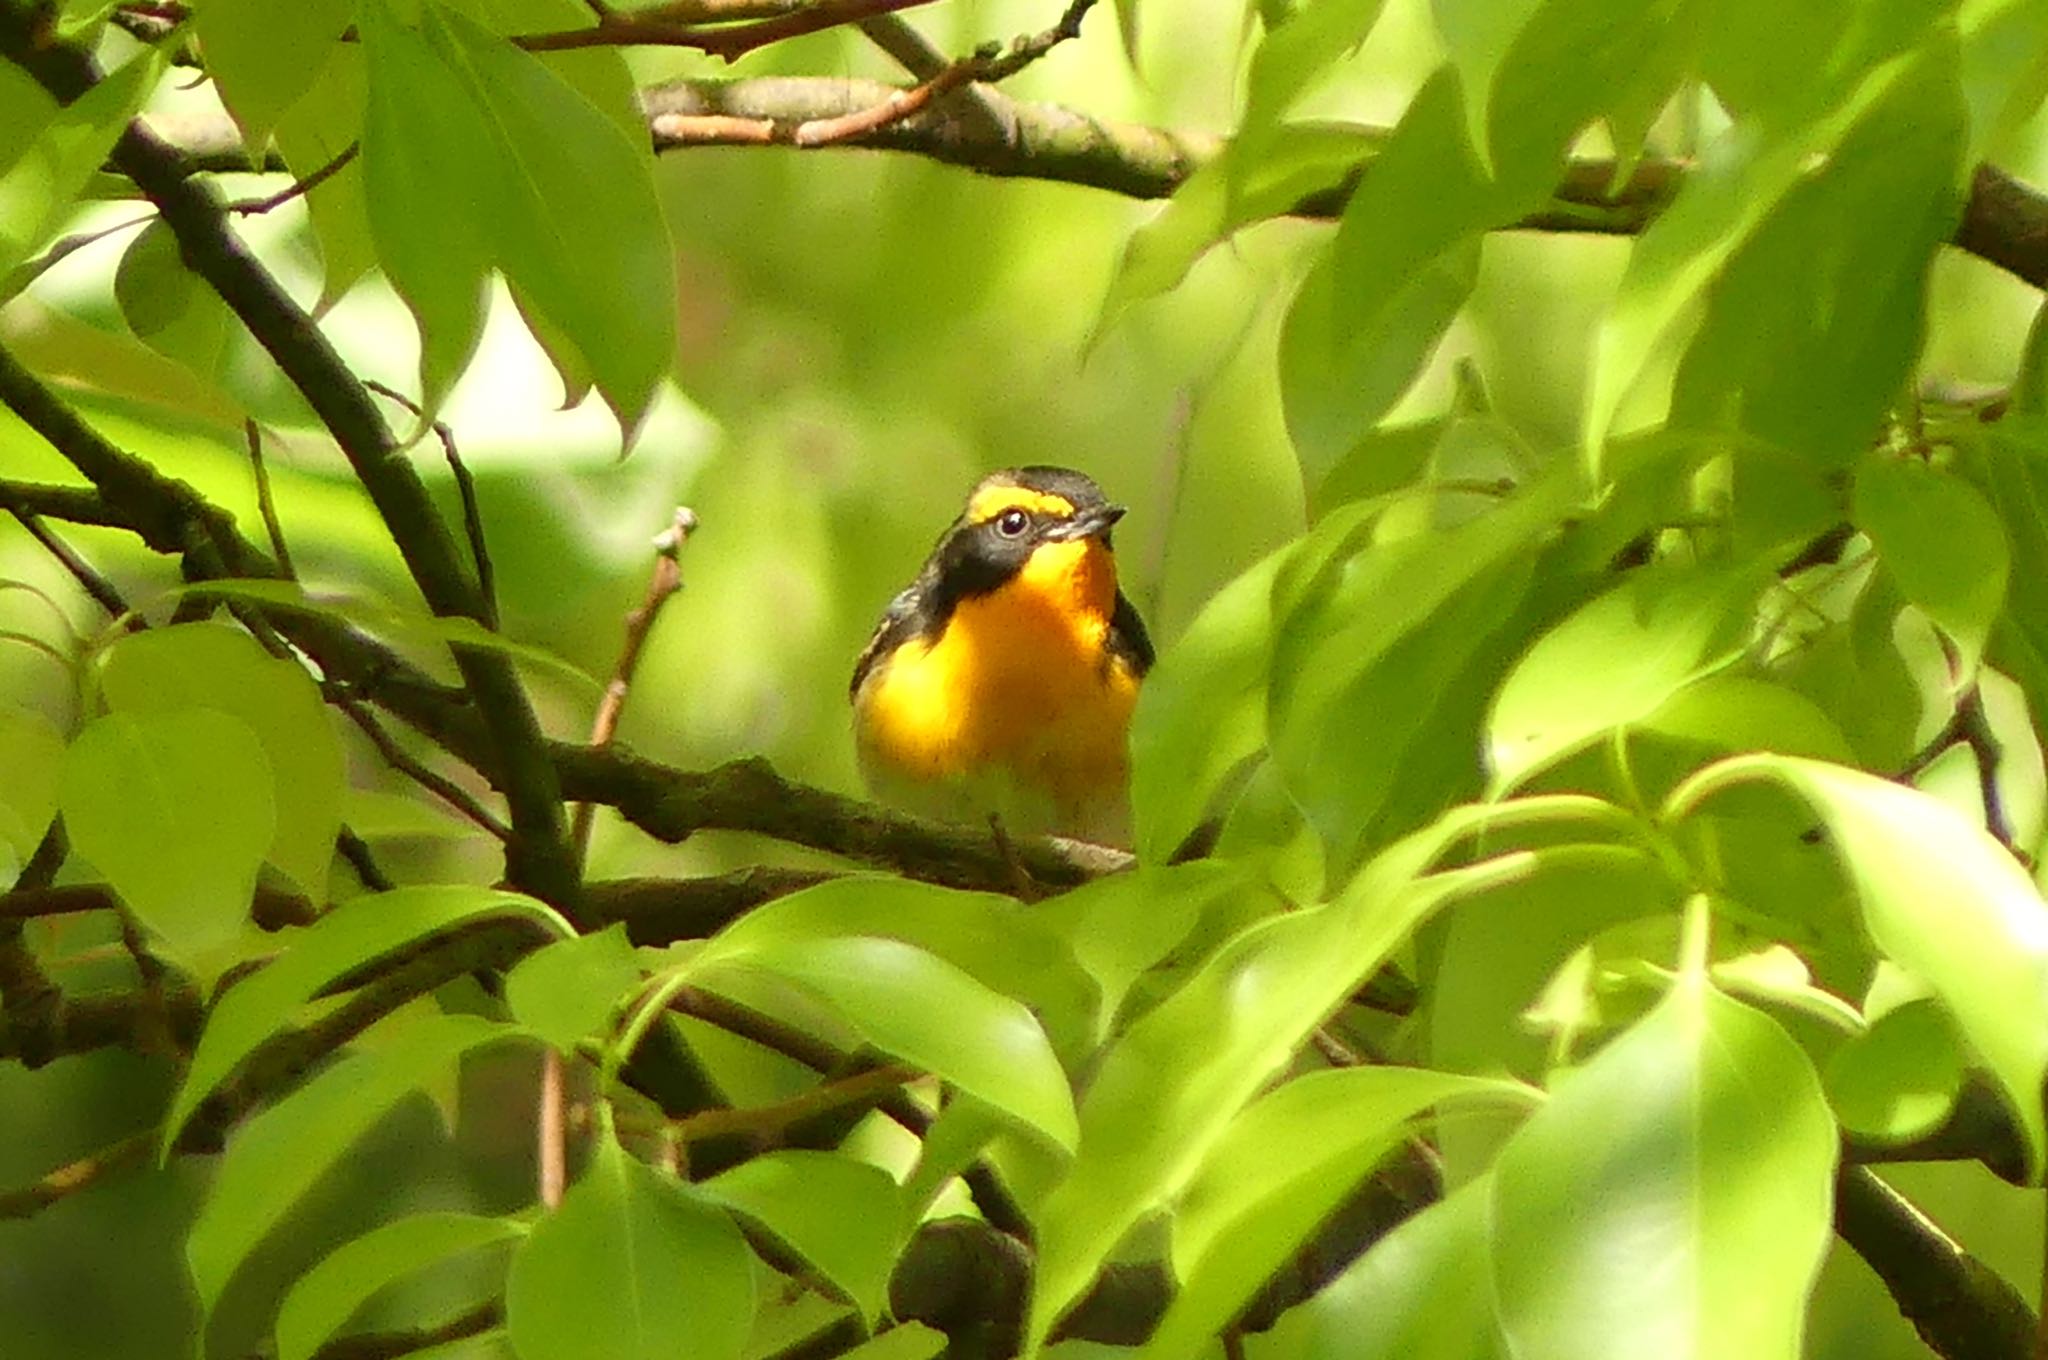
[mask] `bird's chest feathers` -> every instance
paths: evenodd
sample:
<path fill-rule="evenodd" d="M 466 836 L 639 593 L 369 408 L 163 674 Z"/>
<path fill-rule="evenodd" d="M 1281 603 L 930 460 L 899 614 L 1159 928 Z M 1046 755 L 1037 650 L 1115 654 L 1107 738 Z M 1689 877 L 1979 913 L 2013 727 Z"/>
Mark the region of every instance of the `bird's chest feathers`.
<path fill-rule="evenodd" d="M 1043 545 L 1012 580 L 993 592 L 961 600 L 938 638 L 909 645 L 891 659 L 872 698 L 891 762 L 932 778 L 995 763 L 1032 771 L 1060 784 L 1069 764 L 1124 763 L 1125 731 L 1136 690 L 1136 678 L 1104 651 L 1117 596 L 1112 558 L 1098 541 Z"/>

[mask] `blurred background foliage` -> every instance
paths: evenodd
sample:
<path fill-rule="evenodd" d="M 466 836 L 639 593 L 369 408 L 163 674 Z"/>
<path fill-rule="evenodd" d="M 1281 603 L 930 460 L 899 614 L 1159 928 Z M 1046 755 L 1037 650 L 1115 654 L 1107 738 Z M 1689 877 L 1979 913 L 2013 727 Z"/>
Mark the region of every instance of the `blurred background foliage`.
<path fill-rule="evenodd" d="M 984 178 L 903 156 L 748 148 L 669 152 L 658 170 L 679 270 L 675 376 L 627 457 L 597 400 L 561 412 L 557 380 L 500 298 L 483 354 L 442 413 L 478 480 L 509 633 L 603 677 L 673 504 L 689 503 L 703 522 L 683 561 L 686 589 L 651 640 L 621 736 L 629 745 L 685 767 L 761 752 L 794 778 L 855 791 L 845 680 L 874 619 L 984 470 L 1039 461 L 1085 468 L 1132 511 L 1119 533 L 1120 569 L 1158 639 L 1170 642 L 1217 587 L 1304 528 L 1309 511 L 1274 377 L 1278 328 L 1311 246 L 1331 225 L 1269 222 L 1208 253 L 1183 286 L 1095 333 L 1102 300 L 1129 233 L 1159 207 L 1084 188 Z M 0 338 L 43 373 L 96 376 L 66 393 L 107 434 L 255 525 L 256 505 L 240 423 L 245 412 L 265 423 L 278 509 L 307 582 L 403 597 L 409 586 L 353 478 L 272 369 L 228 340 L 209 377 L 176 366 L 127 333 L 113 294 L 125 233 L 79 252 L 0 312 Z M 0 1223 L 0 1360 L 168 1356 L 193 1316 L 178 1245 L 197 1200 L 197 1171 L 74 1198 L 25 1223 Z M 1562 447 L 1575 439 L 1593 334 L 1627 254 L 1626 239 L 1497 232 L 1486 239 L 1477 291 L 1400 412 L 1419 419 L 1449 406 L 1461 368 L 1481 380 L 1497 414 L 1535 444 Z M 308 1260 L 400 1206 L 505 1207 L 525 1183 L 525 1096 L 490 1098 L 525 1079 L 480 1064 L 453 1144 L 443 1143 L 423 1102 L 389 1123 L 285 1239 Z M 1235 124 L 1244 16 L 1238 0 L 1149 5 L 1135 75 L 1105 14 L 1005 88 L 1012 95 L 1215 134 Z M 31 1072 L 0 1063 L 0 1185 L 25 1181 L 134 1127 L 163 1101 L 170 1061 L 105 1051 Z M 2036 295 L 1982 262 L 1949 251 L 1937 266 L 1923 379 L 1937 391 L 1966 394 L 2002 385 L 2015 368 Z M 2041 1277 L 2041 1191 L 2015 1192 L 1974 1164 L 1899 1168 L 1895 1181 L 2026 1294 Z M 1438 60 L 1424 0 L 1393 0 L 1370 40 L 1301 112 L 1364 121 L 1392 120 Z M 349 814 L 405 877 L 490 879 L 493 849 L 418 801 L 365 794 Z M 1872 1275 L 1839 1245 L 1828 1265 L 1807 1344 L 1816 1357 L 1925 1354 Z M 390 290 L 371 280 L 338 301 L 327 322 L 342 351 L 365 374 L 406 388 L 417 353 L 410 323 Z M 61 620 L 30 593 L 0 592 L 0 627 L 52 642 L 101 627 L 94 609 L 10 522 L 0 526 L 0 575 L 35 582 L 64 606 Z M 689 872 L 759 858 L 761 847 L 706 835 L 679 849 L 657 845 L 602 815 L 592 856 L 594 876 Z M 899 78 L 884 56 L 853 34 L 831 33 L 767 49 L 735 70 Z M 917 18 L 947 52 L 1048 22 L 1039 0 L 959 0 Z M 249 226 L 258 250 L 304 301 L 321 294 L 321 261 L 296 204 Z M 140 603 L 169 587 L 163 562 L 120 533 L 78 530 L 72 540 Z M 69 675 L 29 648 L 0 646 L 0 690 L 65 717 L 76 711 Z M 307 1263 L 273 1259 L 215 1318 L 215 1340 L 245 1349 L 260 1336 L 267 1295 Z M 590 686 L 533 670 L 551 732 L 580 736 L 596 698 Z M 0 473 L 59 480 L 56 456 L 0 416 Z M 71 921 L 51 926 L 73 969 L 99 967 L 111 941 Z M 2048 178 L 2038 119 L 1996 156 L 2022 178 Z M 634 52 L 641 81 L 725 71 L 709 58 Z M 350 733 L 354 785 L 398 791 L 380 760 Z M 411 454 L 452 513 L 454 492 L 430 438 Z M 386 1304 L 391 1314 L 461 1282 L 430 1277 Z M 111 225 L 134 207 L 96 206 L 78 225 Z"/>

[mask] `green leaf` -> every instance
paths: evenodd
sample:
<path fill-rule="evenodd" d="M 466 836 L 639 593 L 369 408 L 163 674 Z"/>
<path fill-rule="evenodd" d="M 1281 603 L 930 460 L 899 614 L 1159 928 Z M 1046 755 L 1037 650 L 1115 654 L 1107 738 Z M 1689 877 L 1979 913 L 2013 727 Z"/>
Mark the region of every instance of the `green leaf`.
<path fill-rule="evenodd" d="M 1494 789 L 1505 790 L 1605 733 L 1647 719 L 1687 685 L 1736 659 L 1747 641 L 1764 576 L 1760 571 L 1679 566 L 1646 568 L 1631 573 L 1623 583 L 1578 610 L 1536 642 L 1511 671 L 1495 698 L 1486 738 Z"/>
<path fill-rule="evenodd" d="M 1970 140 L 1964 163 L 1974 165 L 1997 153 L 2016 130 L 2036 112 L 2048 90 L 2048 8 L 2029 0 L 1967 0 L 1957 8 L 1957 24 L 1962 41 L 1962 88 L 1970 106 Z"/>
<path fill-rule="evenodd" d="M 1579 1360 L 1587 1355 L 1798 1358 L 1807 1300 L 1830 1239 L 1837 1133 L 1806 1054 L 1772 1020 L 1714 991 L 1699 973 L 1686 973 L 1651 1012 L 1568 1076 L 1505 1146 L 1494 1169 L 1490 1260 L 1501 1325 L 1517 1360 Z"/>
<path fill-rule="evenodd" d="M 1952 48 L 1921 58 L 1851 127 L 1825 163 L 1786 192 L 1723 266 L 1672 385 L 1671 422 L 1674 426 L 1739 431 L 1813 462 L 1840 466 L 1865 450 L 1909 381 L 1924 339 L 1928 277 L 1936 251 L 1955 231 L 1963 179 L 1964 116 Z"/>
<path fill-rule="evenodd" d="M 475 1016 L 433 1015 L 414 1022 L 375 1052 L 351 1053 L 319 1072 L 303 1086 L 247 1121 L 231 1140 L 186 1243 L 186 1255 L 203 1312 L 210 1312 L 238 1268 L 291 1209 L 400 1099 L 451 1070 L 464 1054 L 488 1042 L 518 1035 L 516 1030 Z"/>
<path fill-rule="evenodd" d="M 568 1189 L 559 1208 L 538 1223 L 513 1260 L 506 1295 L 507 1328 L 521 1360 L 674 1360 L 680 1346 L 695 1360 L 739 1360 L 755 1310 L 754 1270 L 745 1240 L 723 1211 L 709 1204 L 701 1191 L 662 1175 L 627 1155 L 607 1128 L 585 1173 Z"/>
<path fill-rule="evenodd" d="M 174 234 L 159 220 L 138 232 L 124 252 L 114 280 L 115 297 L 134 336 L 164 356 L 211 380 L 220 372 L 234 323 L 232 314 L 217 294 L 185 266 Z"/>
<path fill-rule="evenodd" d="M 1145 866 L 1105 877 L 1033 907 L 1032 916 L 1065 942 L 1073 957 L 1095 982 L 1100 996 L 1088 1045 L 1090 1049 L 1104 1041 L 1138 978 L 1181 948 L 1198 923 L 1224 900 L 1244 893 L 1253 886 L 1247 872 L 1239 865 L 1202 860 L 1171 866 Z"/>
<path fill-rule="evenodd" d="M 1872 456 L 1863 463 L 1856 480 L 1854 507 L 1856 523 L 1876 544 L 1880 561 L 1906 599 L 1924 613 L 1955 643 L 1964 678 L 1974 675 L 2004 607 L 2011 562 L 2004 529 L 1996 511 L 1973 486 L 1955 475 L 1929 467 L 1918 459 Z"/>
<path fill-rule="evenodd" d="M 1538 541 L 1556 525 L 1576 495 L 1569 466 L 1467 523 L 1353 547 L 1357 515 L 1331 516 L 1311 534 L 1294 558 L 1302 567 L 1276 593 L 1277 626 L 1268 699 L 1269 745 L 1289 790 L 1341 869 L 1354 865 L 1376 832 L 1375 819 L 1426 787 L 1472 783 L 1470 759 L 1449 738 L 1441 748 L 1431 724 L 1444 711 L 1473 707 L 1472 722 L 1495 682 L 1494 655 L 1518 640 L 1501 622 L 1517 613 L 1531 582 Z M 1453 761 L 1424 781 L 1406 761 L 1451 755 Z"/>
<path fill-rule="evenodd" d="M 66 755 L 63 735 L 38 712 L 0 704 L 0 768 L 8 773 L 0 782 L 0 853 L 6 853 L 16 866 L 25 865 L 40 844 L 56 812 Z M 8 872 L 0 891 L 12 885 L 14 872 Z"/>
<path fill-rule="evenodd" d="M 261 148 L 286 110 L 315 83 L 355 15 L 355 0 L 300 0 L 281 6 L 269 0 L 207 0 L 196 7 L 194 17 L 207 68 L 219 87 L 222 100 L 241 129 L 245 147 Z"/>
<path fill-rule="evenodd" d="M 114 713 L 92 721 L 77 737 L 66 758 L 60 802 L 73 849 L 106 876 L 124 904 L 171 958 L 209 980 L 229 963 L 228 951 L 242 931 L 275 823 L 270 768 L 259 739 L 247 723 L 216 710 L 140 714 Z"/>
<path fill-rule="evenodd" d="M 848 875 L 793 893 L 750 911 L 722 931 L 707 949 L 707 957 L 785 942 L 836 940 L 857 936 L 900 941 L 944 960 L 993 992 L 1028 1005 L 1061 1053 L 1085 1044 L 1100 1006 L 1100 995 L 1065 944 L 1041 920 L 1038 912 L 1002 895 L 965 892 L 883 875 Z"/>
<path fill-rule="evenodd" d="M 1518 36 L 1536 12 L 1543 7 L 1544 0 L 1431 0 L 1431 11 L 1437 32 L 1453 68 L 1457 71 L 1465 105 L 1465 120 L 1471 144 L 1480 149 L 1482 163 L 1491 164 L 1485 133 L 1489 123 L 1488 111 L 1499 70 Z"/>
<path fill-rule="evenodd" d="M 522 959 L 505 978 L 505 999 L 515 1019 L 547 1043 L 564 1052 L 573 1052 L 579 1041 L 600 1032 L 642 982 L 642 970 L 622 922 L 597 933 L 554 942 Z"/>
<path fill-rule="evenodd" d="M 1365 1067 L 1308 1074 L 1288 1083 L 1243 1110 L 1226 1130 L 1189 1186 L 1174 1219 L 1172 1261 L 1182 1286 L 1142 1353 L 1158 1360 L 1194 1353 L 1232 1318 L 1404 1136 L 1408 1122 L 1432 1106 L 1465 1099 L 1533 1105 L 1537 1093 L 1516 1083 L 1402 1067 Z"/>
<path fill-rule="evenodd" d="M 112 711 L 138 716 L 214 711 L 241 721 L 256 735 L 269 768 L 268 783 L 277 817 L 265 857 L 314 901 L 324 901 L 345 788 L 345 755 L 317 685 L 297 661 L 270 656 L 249 634 L 226 626 L 204 623 L 148 630 L 119 639 L 106 652 L 100 685 Z"/>
<path fill-rule="evenodd" d="M 290 172 L 301 181 L 327 166 L 362 139 L 367 97 L 365 65 L 361 43 L 340 45 L 313 82 L 277 122 L 274 138 Z M 319 246 L 323 270 L 320 310 L 327 309 L 377 264 L 377 253 L 370 226 L 364 166 L 359 156 L 303 195 L 313 235 Z"/>
<path fill-rule="evenodd" d="M 1656 710 L 1633 725 L 1635 730 L 1731 753 L 1765 751 L 1854 764 L 1855 756 L 1834 719 L 1812 699 L 1782 685 L 1744 675 L 1723 673 L 1709 676 L 1684 686 Z"/>
<path fill-rule="evenodd" d="M 1177 287 L 1205 251 L 1246 225 L 1287 212 L 1308 197 L 1339 185 L 1385 138 L 1374 130 L 1316 124 L 1276 127 L 1262 145 L 1255 164 L 1245 165 L 1251 152 L 1235 144 L 1201 166 L 1180 185 L 1164 208 L 1134 231 L 1123 250 L 1091 335 L 1099 338 L 1128 307 Z"/>
<path fill-rule="evenodd" d="M 1146 863 L 1164 862 L 1199 825 L 1226 776 L 1264 745 L 1267 668 L 1271 645 L 1273 584 L 1285 552 L 1271 554 L 1214 594 L 1179 639 L 1165 649 L 1142 687 L 1131 727 L 1131 794 L 1138 855 Z"/>
<path fill-rule="evenodd" d="M 310 1360 L 327 1341 L 339 1334 L 353 1315 L 381 1290 L 450 1258 L 516 1239 L 524 1235 L 525 1226 L 513 1220 L 452 1212 L 421 1213 L 388 1223 L 336 1249 L 297 1281 L 282 1301 L 275 1330 L 279 1360 Z"/>
<path fill-rule="evenodd" d="M 1428 878 L 1416 877 L 1451 840 L 1499 813 L 1482 809 L 1454 815 L 1382 852 L 1329 906 L 1281 915 L 1246 929 L 1217 952 L 1188 982 L 1138 1021 L 1106 1052 L 1081 1106 L 1081 1152 L 1038 1216 L 1040 1257 L 1026 1340 L 1034 1346 L 1082 1292 L 1129 1228 L 1148 1212 L 1171 1201 L 1192 1178 L 1235 1116 L 1285 1065 L 1297 1048 L 1419 922 L 1453 896 L 1509 880 L 1528 869 L 1528 857 L 1512 855 Z"/>
<path fill-rule="evenodd" d="M 215 1003 L 166 1119 L 163 1146 L 172 1147 L 193 1111 L 266 1041 L 293 1023 L 301 1008 L 337 982 L 382 959 L 432 937 L 486 921 L 526 921 L 561 939 L 574 935 L 574 929 L 546 904 L 513 892 L 469 886 L 431 884 L 358 897 L 334 908 L 309 928 L 279 933 L 285 952 L 258 972 L 240 981 Z"/>
<path fill-rule="evenodd" d="M 1288 313 L 1279 341 L 1281 395 L 1290 433 L 1302 465 L 1305 486 L 1319 485 L 1341 458 L 1395 406 L 1420 373 L 1476 283 L 1480 250 L 1477 238 L 1450 247 L 1390 295 L 1357 301 L 1336 292 L 1335 257 L 1326 255 L 1307 273 Z"/>
<path fill-rule="evenodd" d="M 1919 1000 L 1894 1008 L 1832 1055 L 1825 1070 L 1826 1090 L 1845 1133 L 1880 1144 L 1905 1145 L 1932 1134 L 1947 1121 L 1962 1090 L 1966 1074 L 1964 1055 L 1953 1023 L 1934 1000 Z"/>
<path fill-rule="evenodd" d="M 1306 90 L 1367 38 L 1384 7 L 1384 0 L 1308 0 L 1263 38 L 1254 51 L 1247 76 L 1245 108 L 1235 138 L 1237 152 L 1245 154 L 1244 165 L 1261 165 L 1268 157 L 1272 140 L 1280 132 L 1282 119 Z"/>
<path fill-rule="evenodd" d="M 110 73 L 69 104 L 60 107 L 19 67 L 0 68 L 0 278 L 4 278 L 60 225 L 156 83 L 165 62 L 165 52 L 151 47 Z"/>
<path fill-rule="evenodd" d="M 743 969 L 777 976 L 826 1001 L 874 1047 L 930 1072 L 989 1104 L 1058 1147 L 1072 1149 L 1077 1133 L 1071 1091 L 1044 1030 L 1023 1004 L 994 992 L 954 965 L 924 950 L 889 939 L 850 937 L 817 939 L 773 938 L 733 943 L 715 939 L 689 966 L 692 978 L 715 991 L 727 970 Z"/>
<path fill-rule="evenodd" d="M 1487 1258 L 1487 1214 L 1493 1186 L 1489 1177 L 1466 1184 L 1396 1227 L 1334 1280 L 1284 1315 L 1264 1338 L 1247 1338 L 1247 1354 L 1254 1360 L 1506 1360 L 1507 1351 L 1497 1329 Z"/>
<path fill-rule="evenodd" d="M 1740 122 L 1707 144 L 1670 207 L 1637 239 L 1612 309 L 1597 338 L 1582 435 L 1586 463 L 1597 479 L 1606 442 L 1623 399 L 1665 336 L 1783 199 L 1807 176 L 1815 159 L 1832 152 L 1851 128 L 1909 75 L 1912 63 L 1900 58 L 1880 66 L 1857 82 L 1841 103 L 1816 118 L 1775 137 Z"/>
<path fill-rule="evenodd" d="M 567 387 L 585 370 L 628 432 L 637 426 L 671 361 L 675 279 L 647 149 L 548 65 L 451 9 L 429 2 L 416 29 L 397 22 L 384 0 L 366 0 L 363 25 L 370 69 L 364 157 L 372 226 L 387 273 L 414 313 L 423 333 L 422 384 L 430 410 L 465 364 L 480 332 L 483 277 L 499 268 L 560 357 Z M 422 125 L 436 127 L 435 139 L 413 135 Z M 465 219 L 451 232 L 443 213 Z"/>
<path fill-rule="evenodd" d="M 2048 907 L 2023 869 L 1994 839 L 1953 807 L 1913 788 L 1855 770 L 1797 758 L 1759 755 L 1732 758 L 1709 767 L 1671 793 L 1666 816 L 1683 816 L 1720 789 L 1757 779 L 1777 783 L 1806 800 L 1821 817 L 1859 900 L 1870 936 L 1882 951 L 1924 980 L 1942 1001 L 2006 1095 L 2027 1138 L 2032 1174 L 2040 1175 L 2045 1133 L 2040 1093 L 2048 1070 Z"/>
<path fill-rule="evenodd" d="M 702 1184 L 705 1197 L 753 1221 L 811 1265 L 853 1304 L 864 1321 L 878 1317 L 886 1303 L 888 1279 L 908 1230 L 895 1179 L 879 1168 L 838 1153 L 785 1149 L 766 1152 Z"/>

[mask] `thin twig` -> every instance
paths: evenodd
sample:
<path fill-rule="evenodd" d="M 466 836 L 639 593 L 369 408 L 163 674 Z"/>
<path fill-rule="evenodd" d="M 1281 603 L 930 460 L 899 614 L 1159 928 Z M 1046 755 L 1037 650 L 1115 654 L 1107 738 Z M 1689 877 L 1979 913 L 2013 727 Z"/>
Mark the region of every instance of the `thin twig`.
<path fill-rule="evenodd" d="M 445 422 L 434 420 L 431 429 L 441 444 L 456 485 L 463 510 L 465 532 L 470 548 L 485 617 L 482 621 L 494 631 L 500 626 L 494 571 L 486 543 L 479 503 L 473 480 L 458 452 L 452 430 Z M 365 387 L 402 406 L 417 418 L 425 419 L 425 413 L 417 403 L 402 393 L 376 380 L 365 380 Z"/>
<path fill-rule="evenodd" d="M 973 83 L 996 83 L 1017 73 L 1063 42 L 1078 37 L 1081 21 L 1096 0 L 1073 0 L 1057 24 L 1035 35 L 1014 40 L 1007 52 L 992 43 L 930 75 L 910 89 L 895 91 L 887 98 L 863 110 L 829 118 L 808 120 L 794 128 L 790 139 L 797 147 L 816 148 L 867 135 L 918 113 L 949 92 Z"/>
<path fill-rule="evenodd" d="M 254 476 L 260 514 L 270 540 L 273 554 L 286 579 L 297 579 L 296 570 L 291 560 L 281 523 L 274 504 L 271 485 L 263 456 L 261 431 L 256 421 L 252 418 L 245 420 L 245 434 Z"/>
<path fill-rule="evenodd" d="M 156 1129 L 146 1129 L 125 1137 L 90 1155 L 55 1169 L 27 1186 L 0 1194 L 0 1221 L 26 1218 L 94 1184 L 111 1174 L 146 1161 L 158 1137 Z"/>
<path fill-rule="evenodd" d="M 309 174 L 276 193 L 263 197 L 232 201 L 224 205 L 228 211 L 240 214 L 264 214 L 312 191 L 347 167 L 360 152 L 360 142 L 352 142 L 327 162 Z"/>
<path fill-rule="evenodd" d="M 799 10 L 752 22 L 704 26 L 675 22 L 655 10 L 610 16 L 591 27 L 514 36 L 509 40 L 528 51 L 555 51 L 596 47 L 645 46 L 677 46 L 693 48 L 730 62 L 746 54 L 775 43 L 859 21 L 870 16 L 894 12 L 934 2 L 930 0 L 823 0 Z"/>
<path fill-rule="evenodd" d="M 536 1127 L 537 1179 L 537 1201 L 549 1211 L 559 1207 L 566 1189 L 567 1177 L 566 1134 L 566 1108 L 562 1054 L 550 1044 L 543 1051 Z"/>
<path fill-rule="evenodd" d="M 508 839 L 512 833 L 510 826 L 491 812 L 466 790 L 408 754 L 364 705 L 343 695 L 332 700 L 356 725 L 389 764 L 440 798 L 463 816 L 501 841 Z"/>
<path fill-rule="evenodd" d="M 699 521 L 689 507 L 677 506 L 670 527 L 654 538 L 655 560 L 641 603 L 625 616 L 622 648 L 593 720 L 589 742 L 593 749 L 607 747 L 614 738 L 646 640 L 664 604 L 681 588 L 680 553 Z M 586 853 L 596 805 L 585 801 L 577 806 L 572 823 L 571 846 L 579 859 Z"/>
<path fill-rule="evenodd" d="M 901 1063 L 884 1065 L 815 1086 L 788 1099 L 768 1105 L 742 1109 L 720 1108 L 708 1109 L 671 1123 L 671 1134 L 679 1144 L 735 1134 L 748 1136 L 764 1147 L 772 1146 L 774 1138 L 792 1125 L 815 1116 L 858 1105 L 870 1105 L 883 1093 L 895 1090 L 922 1074 L 917 1069 Z"/>

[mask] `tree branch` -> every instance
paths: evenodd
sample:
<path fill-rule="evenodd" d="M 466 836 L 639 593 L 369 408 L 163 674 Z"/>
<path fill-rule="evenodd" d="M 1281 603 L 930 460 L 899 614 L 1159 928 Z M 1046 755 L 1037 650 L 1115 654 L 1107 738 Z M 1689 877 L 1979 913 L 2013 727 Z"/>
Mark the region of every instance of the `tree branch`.
<path fill-rule="evenodd" d="M 1968 1253 L 1866 1167 L 1845 1167 L 1837 1179 L 1836 1228 L 1840 1235 L 1877 1274 L 1905 1316 L 1928 1346 L 1947 1360 L 2018 1360 L 2031 1354 L 2035 1318 L 2025 1301 L 2000 1275 Z"/>
<path fill-rule="evenodd" d="M 146 1161 L 157 1137 L 156 1129 L 147 1129 L 123 1138 L 97 1152 L 58 1168 L 20 1189 L 0 1193 L 0 1221 L 29 1217 L 115 1172 Z"/>
<path fill-rule="evenodd" d="M 365 389 L 316 325 L 234 235 L 217 192 L 194 176 L 180 152 L 138 121 L 125 132 L 113 151 L 113 165 L 150 199 L 178 242 L 182 259 L 236 314 L 305 398 L 336 440 L 384 521 L 433 612 L 488 622 L 488 611 L 463 572 L 452 538 Z M 547 900 L 574 910 L 578 871 L 568 848 L 554 769 L 546 758 L 539 724 L 508 658 L 486 649 L 456 647 L 456 663 L 491 735 L 516 835 L 506 848 L 507 878 Z M 0 52 L 67 105 L 96 84 L 100 75 L 88 54 L 65 43 L 48 41 L 29 11 L 0 5 Z"/>

